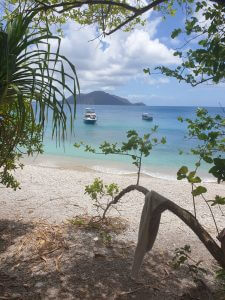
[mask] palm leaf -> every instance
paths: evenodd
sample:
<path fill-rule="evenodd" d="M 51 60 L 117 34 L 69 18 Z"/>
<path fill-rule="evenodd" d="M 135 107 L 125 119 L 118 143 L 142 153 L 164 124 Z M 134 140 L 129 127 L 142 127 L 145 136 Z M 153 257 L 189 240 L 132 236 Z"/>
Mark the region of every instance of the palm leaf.
<path fill-rule="evenodd" d="M 29 107 L 31 107 L 30 114 L 33 123 L 38 122 L 44 129 L 48 115 L 48 111 L 51 110 L 53 118 L 52 133 L 56 138 L 57 141 L 66 137 L 67 120 L 67 116 L 65 112 L 65 107 L 69 107 L 69 115 L 70 129 L 73 130 L 76 102 L 76 95 L 79 90 L 79 84 L 74 65 L 64 56 L 60 54 L 60 40 L 58 36 L 53 36 L 50 32 L 48 26 L 44 29 L 30 29 L 32 20 L 37 12 L 30 12 L 25 15 L 18 12 L 12 20 L 7 22 L 4 30 L 0 32 L 0 106 L 8 103 L 15 102 L 21 117 L 21 123 L 24 119 L 26 106 L 23 104 L 29 102 Z M 74 98 L 74 109 L 73 112 L 65 96 L 66 91 L 73 94 Z M 51 51 L 51 42 L 53 39 L 59 41 L 55 52 Z M 65 63 L 69 67 L 71 74 L 65 73 Z M 71 89 L 68 83 L 69 80 L 73 82 L 73 86 Z M 35 101 L 36 105 L 32 105 Z"/>

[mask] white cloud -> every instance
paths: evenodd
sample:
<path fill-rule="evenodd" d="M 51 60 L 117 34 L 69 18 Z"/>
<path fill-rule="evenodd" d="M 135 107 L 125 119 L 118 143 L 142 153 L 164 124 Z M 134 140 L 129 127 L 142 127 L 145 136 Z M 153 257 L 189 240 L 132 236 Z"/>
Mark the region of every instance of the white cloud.
<path fill-rule="evenodd" d="M 166 43 L 168 46 L 168 44 L 176 48 L 177 47 L 181 45 L 182 43 L 180 39 L 179 38 L 175 38 L 173 39 L 169 37 L 163 37 L 159 39 L 162 41 L 160 42 Z"/>
<path fill-rule="evenodd" d="M 131 94 L 123 96 L 127 98 L 132 102 L 136 102 L 145 101 L 147 97 L 147 95 L 145 94 Z"/>
<path fill-rule="evenodd" d="M 108 90 L 112 90 L 118 86 L 122 86 L 132 79 L 143 77 L 143 68 L 148 67 L 152 67 L 160 64 L 174 64 L 179 63 L 178 58 L 173 56 L 173 50 L 168 48 L 161 42 L 155 36 L 160 19 L 154 19 L 150 24 L 145 27 L 139 27 L 129 33 L 119 31 L 104 39 L 105 44 L 103 44 L 97 39 L 91 42 L 96 34 L 95 28 L 91 27 L 86 27 L 81 29 L 73 22 L 69 22 L 65 31 L 65 36 L 61 42 L 61 53 L 64 55 L 75 65 L 82 90 L 84 92 L 90 91 L 95 89 Z M 148 81 L 151 85 L 151 80 L 158 83 L 165 83 L 165 80 L 159 79 L 152 79 Z"/>
<path fill-rule="evenodd" d="M 202 25 L 203 21 L 204 22 L 206 27 L 208 27 L 210 24 L 211 23 L 210 20 L 206 20 L 205 15 L 204 17 L 203 13 L 206 9 L 205 7 L 203 11 L 201 8 L 198 12 L 194 12 L 193 16 L 197 18 L 199 23 Z M 211 8 L 213 7 L 213 3 L 209 0 L 204 1 L 207 3 L 207 8 Z"/>
<path fill-rule="evenodd" d="M 148 85 L 155 85 L 157 88 L 157 85 L 162 84 L 166 84 L 170 82 L 169 78 L 165 77 L 154 78 L 152 77 L 147 77 L 146 76 L 145 81 Z"/>

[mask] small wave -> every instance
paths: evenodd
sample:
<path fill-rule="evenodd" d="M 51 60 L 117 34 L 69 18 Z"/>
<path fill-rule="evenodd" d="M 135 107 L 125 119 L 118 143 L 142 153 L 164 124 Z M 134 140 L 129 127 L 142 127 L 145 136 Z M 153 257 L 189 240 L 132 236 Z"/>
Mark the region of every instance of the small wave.
<path fill-rule="evenodd" d="M 122 175 L 135 175 L 138 173 L 135 171 L 133 171 L 110 167 L 104 167 L 97 165 L 95 165 L 91 167 L 91 169 L 99 172 L 107 174 Z M 177 181 L 177 179 L 176 175 L 172 176 L 174 175 L 165 174 L 157 172 L 150 172 L 146 170 L 144 170 L 140 173 L 142 174 L 153 178 L 162 179 L 170 181 Z M 203 175 L 202 180 L 202 182 L 205 183 L 213 183 L 217 181 L 212 178 L 204 177 Z"/>
<path fill-rule="evenodd" d="M 177 181 L 177 177 L 175 175 L 173 176 L 171 175 L 154 172 L 143 171 L 142 174 L 146 174 L 145 175 L 160 179 L 163 179 L 173 181 Z M 217 181 L 212 178 L 208 177 L 204 177 L 204 175 L 200 178 L 202 178 L 202 183 L 214 183 Z"/>
<path fill-rule="evenodd" d="M 109 168 L 96 165 L 92 166 L 91 169 L 92 169 L 99 172 L 108 174 L 125 175 L 132 175 L 138 173 L 136 172 L 127 170 L 123 170 L 114 168 Z"/>
<path fill-rule="evenodd" d="M 204 184 L 205 183 L 216 183 L 217 181 L 211 178 L 204 178 L 204 176 L 202 180 Z"/>
<path fill-rule="evenodd" d="M 99 172 L 108 174 L 123 175 L 136 175 L 137 173 L 137 171 L 133 171 L 121 169 L 118 169 L 110 167 L 104 167 L 97 165 L 95 165 L 90 168 L 92 169 Z M 164 174 L 159 173 L 149 172 L 145 170 L 144 170 L 140 173 L 146 176 L 152 177 L 160 179 L 172 180 L 176 180 L 176 178 L 177 177 Z"/>
<path fill-rule="evenodd" d="M 155 178 L 168 180 L 172 181 L 171 180 L 175 181 L 176 179 L 177 181 L 176 176 L 168 175 L 169 174 L 164 174 L 156 172 L 151 172 L 144 170 L 145 171 L 141 172 L 142 174 Z"/>

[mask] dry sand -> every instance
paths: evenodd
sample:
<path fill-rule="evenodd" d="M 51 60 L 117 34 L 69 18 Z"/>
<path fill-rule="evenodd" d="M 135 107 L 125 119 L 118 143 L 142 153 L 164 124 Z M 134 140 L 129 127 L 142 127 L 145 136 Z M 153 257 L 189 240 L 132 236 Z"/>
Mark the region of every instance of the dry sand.
<path fill-rule="evenodd" d="M 15 191 L 5 188 L 1 188 L 1 193 L 0 206 L 1 204 L 0 218 L 6 218 L 16 220 L 33 221 L 41 219 L 58 224 L 79 214 L 95 214 L 91 200 L 84 192 L 85 185 L 91 184 L 96 177 L 103 179 L 106 184 L 113 182 L 117 183 L 121 189 L 131 184 L 135 184 L 136 176 L 130 176 L 106 174 L 96 172 L 80 167 L 76 170 L 62 169 L 63 168 L 26 165 L 23 170 L 19 170 L 16 175 L 21 185 L 21 189 Z M 182 246 L 186 243 L 195 245 L 200 244 L 195 236 L 187 226 L 171 213 L 165 212 L 162 216 L 159 234 L 155 246 L 162 248 L 171 249 Z M 177 204 L 193 213 L 190 183 L 182 181 L 172 181 L 148 177 L 142 177 L 139 183 L 150 190 L 154 190 L 173 201 Z M 124 236 L 119 237 L 132 241 L 136 241 L 140 217 L 144 201 L 143 195 L 135 191 L 124 196 L 119 203 L 118 208 L 122 218 L 128 219 L 129 227 Z M 201 198 L 197 198 L 196 204 L 197 216 L 200 222 L 209 233 L 216 238 L 216 230 L 209 209 L 205 203 Z M 204 183 L 208 191 L 207 198 L 210 199 L 217 194 L 220 195 L 225 195 L 225 185 L 219 185 L 215 183 Z M 225 218 L 217 206 L 213 210 L 217 221 L 217 225 L 221 230 L 225 225 Z M 201 254 L 205 254 L 204 246 L 200 251 Z M 119 213 L 111 211 L 115 216 Z"/>
<path fill-rule="evenodd" d="M 52 166 L 34 165 L 26 165 L 23 170 L 18 170 L 16 176 L 21 183 L 21 189 L 14 191 L 1 186 L 0 211 L 0 219 L 28 223 L 42 220 L 51 224 L 60 224 L 80 214 L 95 214 L 91 200 L 84 192 L 85 185 L 91 184 L 96 177 L 103 179 L 106 184 L 113 182 L 117 183 L 121 189 L 131 184 L 135 184 L 136 178 L 132 176 L 105 174 L 80 167 L 72 170 Z M 174 215 L 166 211 L 162 216 L 159 233 L 153 251 L 154 255 L 157 253 L 168 252 L 172 254 L 175 248 L 190 244 L 192 247 L 193 255 L 196 260 L 200 259 L 204 260 L 204 267 L 210 269 L 213 261 L 211 256 L 192 231 Z M 191 187 L 187 182 L 181 181 L 172 181 L 142 176 L 139 184 L 144 186 L 150 190 L 154 190 L 173 201 L 177 204 L 186 209 L 193 212 L 192 200 L 190 192 Z M 135 191 L 125 195 L 118 205 L 121 217 L 127 220 L 129 225 L 126 231 L 117 237 L 117 241 L 136 243 L 137 236 L 140 217 L 144 201 L 143 195 Z M 200 222 L 209 233 L 216 239 L 217 233 L 207 206 L 201 198 L 198 198 L 196 202 L 197 216 Z M 216 195 L 225 195 L 225 185 L 218 185 L 214 183 L 204 183 L 208 190 L 207 198 L 209 199 Z M 216 206 L 213 210 L 215 215 L 219 229 L 225 228 L 225 217 Z M 112 210 L 111 215 L 116 215 L 119 213 Z M 45 299 L 51 299 L 47 295 Z M 106 299 L 100 297 L 95 299 Z M 70 299 L 69 296 L 64 299 Z"/>

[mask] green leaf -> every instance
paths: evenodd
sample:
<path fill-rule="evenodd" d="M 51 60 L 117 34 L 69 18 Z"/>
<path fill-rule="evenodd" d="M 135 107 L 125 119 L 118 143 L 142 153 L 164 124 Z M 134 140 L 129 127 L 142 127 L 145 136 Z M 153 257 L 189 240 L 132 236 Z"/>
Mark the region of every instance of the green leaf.
<path fill-rule="evenodd" d="M 179 27 L 178 29 L 173 30 L 172 34 L 171 35 L 172 40 L 173 39 L 179 35 L 182 31 Z"/>
<path fill-rule="evenodd" d="M 216 195 L 215 199 L 212 204 L 212 206 L 219 205 L 225 205 L 225 197 L 222 197 L 218 195 Z"/>
<path fill-rule="evenodd" d="M 164 144 L 166 144 L 166 137 L 162 137 L 161 139 L 161 143 Z"/>
<path fill-rule="evenodd" d="M 208 156 L 204 156 L 203 159 L 204 161 L 211 164 L 212 162 L 213 164 L 213 159 L 212 158 Z"/>
<path fill-rule="evenodd" d="M 178 171 L 177 173 L 181 174 L 185 174 L 184 175 L 188 173 L 188 169 L 187 166 L 182 166 Z"/>
<path fill-rule="evenodd" d="M 74 147 L 76 148 L 80 148 L 81 144 L 79 143 L 74 143 Z"/>
<path fill-rule="evenodd" d="M 177 174 L 177 180 L 181 180 L 186 178 L 186 175 Z"/>
<path fill-rule="evenodd" d="M 196 176 L 195 177 L 196 171 L 193 171 L 189 173 L 187 177 L 188 181 L 191 183 L 200 183 L 201 181 L 200 177 Z"/>
<path fill-rule="evenodd" d="M 209 138 L 208 137 L 205 133 L 202 133 L 198 135 L 198 138 L 201 140 L 205 141 Z"/>
<path fill-rule="evenodd" d="M 143 71 L 146 75 L 147 74 L 151 75 L 150 70 L 149 68 L 145 68 L 147 69 L 143 69 Z"/>
<path fill-rule="evenodd" d="M 200 183 L 201 182 L 201 178 L 197 176 L 195 177 L 188 177 L 188 181 L 191 183 Z"/>
<path fill-rule="evenodd" d="M 209 174 L 210 173 L 215 177 L 217 178 L 218 183 L 225 181 L 225 159 L 217 158 L 216 158 L 212 161 L 214 162 L 214 166 L 209 170 Z"/>
<path fill-rule="evenodd" d="M 193 190 L 192 193 L 193 196 L 198 196 L 202 194 L 207 192 L 207 189 L 206 188 L 202 186 L 199 186 Z"/>

